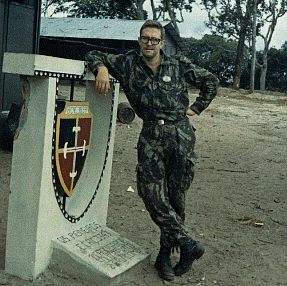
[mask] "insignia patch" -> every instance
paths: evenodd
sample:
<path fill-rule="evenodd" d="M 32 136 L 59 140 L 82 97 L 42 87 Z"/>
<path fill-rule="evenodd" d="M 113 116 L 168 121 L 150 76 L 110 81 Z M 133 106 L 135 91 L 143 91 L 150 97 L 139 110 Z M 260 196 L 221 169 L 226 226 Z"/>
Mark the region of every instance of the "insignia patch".
<path fill-rule="evenodd" d="M 171 77 L 166 75 L 162 78 L 164 82 L 171 82 Z"/>
<path fill-rule="evenodd" d="M 57 115 L 55 143 L 55 157 L 58 182 L 60 184 L 66 195 L 70 197 L 73 193 L 78 183 L 84 167 L 89 149 L 91 140 L 93 115 L 90 111 L 88 102 L 66 102 L 63 111 Z"/>

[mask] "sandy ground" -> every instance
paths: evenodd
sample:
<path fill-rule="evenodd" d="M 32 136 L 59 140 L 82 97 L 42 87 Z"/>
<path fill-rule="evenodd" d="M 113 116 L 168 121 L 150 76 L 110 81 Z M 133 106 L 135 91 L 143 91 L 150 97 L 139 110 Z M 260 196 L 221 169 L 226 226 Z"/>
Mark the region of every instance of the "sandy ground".
<path fill-rule="evenodd" d="M 221 89 L 217 97 L 203 114 L 190 119 L 196 130 L 197 139 L 196 150 L 198 158 L 195 180 L 187 195 L 187 216 L 186 223 L 195 240 L 199 240 L 207 251 L 201 260 L 195 262 L 191 271 L 169 283 L 159 278 L 153 266 L 159 247 L 159 231 L 153 223 L 136 191 L 135 171 L 136 161 L 136 145 L 141 126 L 141 120 L 137 117 L 130 125 L 117 123 L 108 217 L 108 226 L 144 248 L 151 254 L 151 263 L 126 285 L 150 286 L 163 285 L 215 285 L 230 286 L 234 285 L 251 286 L 257 285 L 264 286 L 287 285 L 287 197 L 286 193 L 287 175 L 287 94 L 257 93 L 251 95 L 243 91 L 236 92 L 229 89 Z M 25 281 L 4 273 L 5 242 L 10 172 L 12 154 L 1 150 L 0 160 L 0 285 L 32 285 L 85 286 L 85 283 L 48 269 L 34 281 Z M 175 254 L 171 257 L 174 264 L 179 255 Z M 135 189 L 135 193 L 126 191 L 129 186 Z"/>

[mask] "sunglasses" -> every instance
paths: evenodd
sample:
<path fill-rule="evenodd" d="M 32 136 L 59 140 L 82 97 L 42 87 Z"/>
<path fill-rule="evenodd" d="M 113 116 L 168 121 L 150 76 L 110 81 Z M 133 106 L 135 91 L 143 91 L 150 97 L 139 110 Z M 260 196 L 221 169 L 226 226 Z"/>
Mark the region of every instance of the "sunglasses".
<path fill-rule="evenodd" d="M 161 39 L 157 38 L 150 38 L 145 36 L 141 36 L 140 39 L 141 42 L 145 44 L 146 44 L 150 41 L 152 45 L 158 45 L 161 41 Z"/>

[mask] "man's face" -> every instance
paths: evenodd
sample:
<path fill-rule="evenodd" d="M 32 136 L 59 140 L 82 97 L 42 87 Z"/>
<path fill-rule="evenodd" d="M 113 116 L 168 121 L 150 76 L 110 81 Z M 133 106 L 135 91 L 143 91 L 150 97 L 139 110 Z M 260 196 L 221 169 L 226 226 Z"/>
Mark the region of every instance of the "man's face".
<path fill-rule="evenodd" d="M 142 32 L 141 36 L 138 40 L 142 53 L 145 58 L 150 59 L 155 58 L 160 53 L 160 49 L 164 46 L 164 41 L 161 40 L 161 31 L 156 28 L 148 27 L 141 31 Z M 152 44 L 156 42 L 156 38 L 160 40 L 158 44 Z M 144 43 L 148 40 L 146 39 L 151 39 L 146 43 Z"/>

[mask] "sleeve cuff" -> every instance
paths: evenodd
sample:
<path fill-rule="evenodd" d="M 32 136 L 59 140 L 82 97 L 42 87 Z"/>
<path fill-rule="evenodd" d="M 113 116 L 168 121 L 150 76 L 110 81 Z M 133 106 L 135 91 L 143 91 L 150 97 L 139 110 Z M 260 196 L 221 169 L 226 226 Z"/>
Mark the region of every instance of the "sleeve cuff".
<path fill-rule="evenodd" d="M 198 102 L 193 103 L 190 107 L 191 111 L 192 109 L 198 116 L 204 109 L 204 107 Z"/>
<path fill-rule="evenodd" d="M 93 65 L 93 70 L 92 71 L 94 75 L 97 75 L 98 69 L 99 67 L 104 66 L 104 64 L 100 62 L 100 63 Z"/>

